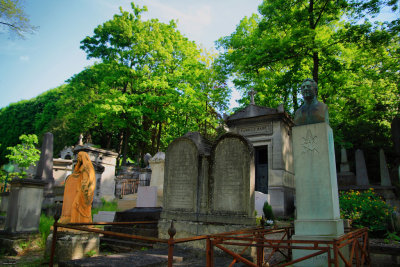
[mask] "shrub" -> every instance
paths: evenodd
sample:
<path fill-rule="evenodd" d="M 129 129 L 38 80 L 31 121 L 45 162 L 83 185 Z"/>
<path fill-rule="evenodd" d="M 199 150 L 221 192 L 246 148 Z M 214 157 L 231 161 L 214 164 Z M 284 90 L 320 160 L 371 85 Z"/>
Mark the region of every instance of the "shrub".
<path fill-rule="evenodd" d="M 39 231 L 41 235 L 41 242 L 40 246 L 43 248 L 45 247 L 47 238 L 50 233 L 51 226 L 53 226 L 54 222 L 54 218 L 49 216 L 44 215 L 46 214 L 41 214 L 40 218 L 39 227 Z"/>
<path fill-rule="evenodd" d="M 266 201 L 263 206 L 263 210 L 264 216 L 266 220 L 274 220 L 274 215 L 272 210 L 272 206 Z"/>
<path fill-rule="evenodd" d="M 387 227 L 394 210 L 391 206 L 386 203 L 382 198 L 375 194 L 373 188 L 368 189 L 370 190 L 360 192 L 351 190 L 347 192 L 342 192 L 339 196 L 341 216 L 344 219 L 348 219 L 352 221 L 352 226 L 357 228 L 368 227 L 372 235 L 381 235 L 387 232 Z"/>

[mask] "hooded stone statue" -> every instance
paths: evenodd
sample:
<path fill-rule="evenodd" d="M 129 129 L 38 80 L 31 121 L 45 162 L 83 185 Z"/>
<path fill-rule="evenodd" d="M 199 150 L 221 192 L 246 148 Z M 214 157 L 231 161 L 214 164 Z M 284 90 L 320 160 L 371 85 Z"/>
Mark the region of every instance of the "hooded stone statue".
<path fill-rule="evenodd" d="M 92 163 L 89 156 L 86 152 L 82 151 L 78 153 L 77 160 L 73 173 L 66 178 L 64 193 L 62 212 L 59 222 L 61 223 L 92 222 L 91 212 L 91 208 L 96 184 L 95 173 Z"/>

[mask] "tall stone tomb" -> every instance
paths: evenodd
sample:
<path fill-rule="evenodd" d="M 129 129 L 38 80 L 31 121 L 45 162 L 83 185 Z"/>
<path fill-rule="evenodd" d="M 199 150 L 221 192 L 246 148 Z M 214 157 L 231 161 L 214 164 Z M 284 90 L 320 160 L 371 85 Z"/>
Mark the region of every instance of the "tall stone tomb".
<path fill-rule="evenodd" d="M 250 142 L 242 136 L 228 133 L 220 137 L 214 145 L 197 133 L 193 132 L 175 140 L 170 144 L 166 152 L 165 163 L 164 192 L 163 210 L 159 224 L 159 232 L 161 237 L 168 237 L 166 233 L 170 225 L 171 220 L 175 220 L 175 227 L 179 230 L 176 237 L 182 237 L 227 231 L 255 225 L 254 208 L 254 190 L 255 176 L 253 148 Z"/>
<path fill-rule="evenodd" d="M 289 115 L 284 111 L 283 106 L 279 106 L 277 109 L 259 106 L 255 105 L 253 100 L 250 105 L 226 118 L 226 122 L 229 128 L 229 132 L 235 133 L 246 137 L 254 147 L 255 175 L 255 190 L 264 194 L 268 194 L 268 199 L 276 216 L 292 216 L 294 209 L 294 179 L 292 141 L 291 131 L 293 122 Z"/>

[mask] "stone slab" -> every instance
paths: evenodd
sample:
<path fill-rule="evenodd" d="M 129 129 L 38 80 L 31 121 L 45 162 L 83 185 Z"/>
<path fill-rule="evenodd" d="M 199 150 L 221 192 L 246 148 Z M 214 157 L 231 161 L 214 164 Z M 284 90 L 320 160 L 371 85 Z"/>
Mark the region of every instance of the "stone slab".
<path fill-rule="evenodd" d="M 388 168 L 386 161 L 385 154 L 383 150 L 384 149 L 380 149 L 379 155 L 380 163 L 380 167 L 381 185 L 384 186 L 392 186 Z"/>
<path fill-rule="evenodd" d="M 57 233 L 57 237 L 55 253 L 55 260 L 60 262 L 70 260 L 76 259 L 80 259 L 85 257 L 87 253 L 99 254 L 99 249 L 100 241 L 99 234 L 95 233 L 81 232 L 76 233 L 71 231 L 61 231 Z M 50 256 L 51 244 L 52 244 L 53 232 L 47 237 L 46 246 L 45 256 Z"/>
<path fill-rule="evenodd" d="M 144 187 L 139 187 L 138 190 L 137 195 L 138 193 L 136 205 L 138 207 L 157 207 L 157 187 L 155 186 L 142 186 Z"/>
<path fill-rule="evenodd" d="M 98 214 L 93 214 L 93 222 L 113 222 L 115 217 L 116 212 L 114 211 L 99 211 Z"/>

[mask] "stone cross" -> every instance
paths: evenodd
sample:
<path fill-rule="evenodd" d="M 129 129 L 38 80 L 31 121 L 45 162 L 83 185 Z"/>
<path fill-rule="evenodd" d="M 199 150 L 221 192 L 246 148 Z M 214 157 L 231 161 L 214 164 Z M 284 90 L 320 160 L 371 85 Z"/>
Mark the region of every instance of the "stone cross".
<path fill-rule="evenodd" d="M 255 88 L 252 88 L 248 93 L 249 96 L 250 94 L 250 103 L 251 105 L 255 105 L 254 96 L 254 95 L 258 92 L 253 89 Z"/>

